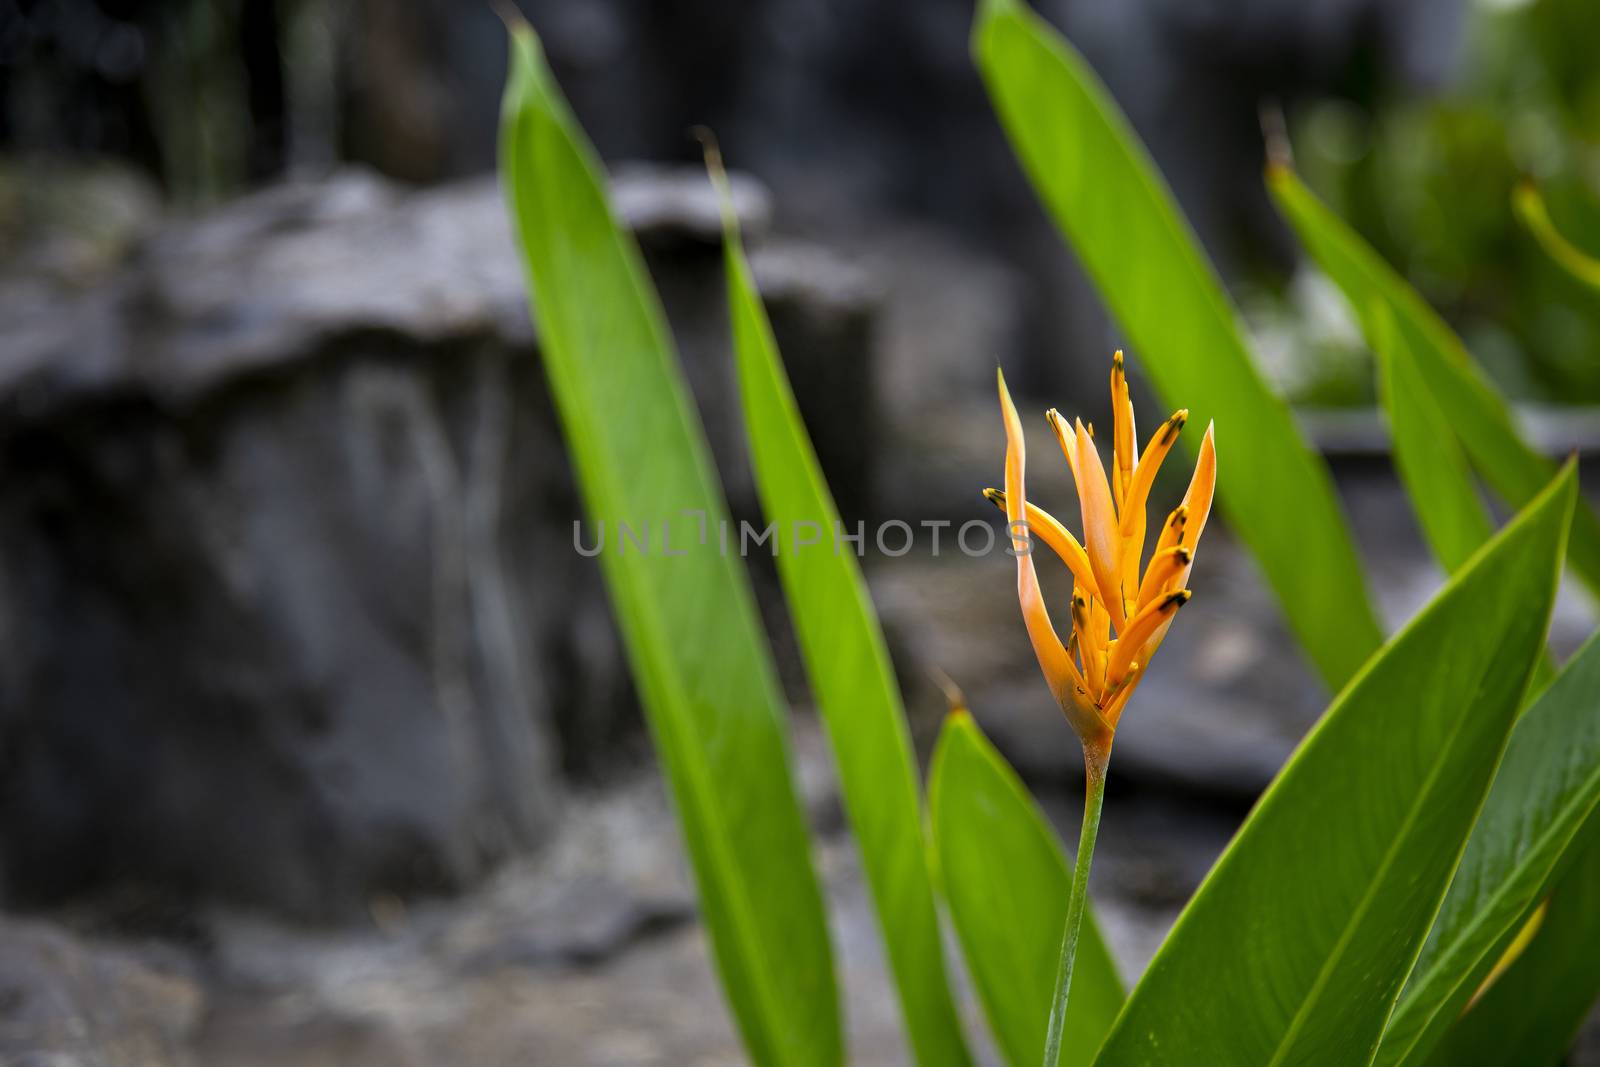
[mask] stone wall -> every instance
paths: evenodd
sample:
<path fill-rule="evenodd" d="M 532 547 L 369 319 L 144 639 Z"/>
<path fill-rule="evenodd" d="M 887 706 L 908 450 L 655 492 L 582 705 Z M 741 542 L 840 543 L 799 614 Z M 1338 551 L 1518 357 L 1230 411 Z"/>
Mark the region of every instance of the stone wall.
<path fill-rule="evenodd" d="M 159 224 L 126 263 L 88 286 L 0 284 L 10 340 L 0 361 L 0 742 L 6 785 L 0 796 L 0 882 L 12 902 L 45 903 L 88 887 L 132 881 L 314 916 L 351 913 L 375 894 L 451 890 L 476 880 L 497 860 L 537 844 L 559 798 L 562 769 L 583 771 L 630 734 L 638 716 L 595 565 L 573 553 L 571 523 L 581 512 L 548 396 L 498 188 L 486 180 L 414 194 L 359 173 L 267 191 L 202 219 Z M 726 346 L 716 216 L 703 175 L 634 171 L 615 192 L 657 275 L 736 510 L 753 507 Z M 855 286 L 827 288 L 803 269 L 817 251 L 772 249 L 759 263 L 783 344 L 796 354 L 796 386 L 847 504 L 865 494 L 870 467 L 845 445 L 872 416 L 870 376 L 870 304 Z M 759 231 L 766 210 L 762 191 L 740 182 L 741 213 Z"/>

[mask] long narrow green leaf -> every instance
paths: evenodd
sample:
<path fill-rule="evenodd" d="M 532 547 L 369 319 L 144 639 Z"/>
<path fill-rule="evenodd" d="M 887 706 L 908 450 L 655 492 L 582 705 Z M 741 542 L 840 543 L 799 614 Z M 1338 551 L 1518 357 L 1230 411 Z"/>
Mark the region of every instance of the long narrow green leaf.
<path fill-rule="evenodd" d="M 1314 728 L 1259 803 L 1177 922 L 1119 1017 L 1097 1064 L 1189 1063 L 1200 1050 L 1208 1064 L 1368 1063 L 1447 888 L 1506 742 L 1547 627 L 1576 489 L 1575 468 L 1571 466 L 1458 573 L 1438 596 L 1360 672 Z"/>
<path fill-rule="evenodd" d="M 1380 367 L 1380 396 L 1391 431 L 1393 457 L 1429 547 L 1447 573 L 1453 573 L 1492 536 L 1493 523 L 1477 491 L 1469 465 L 1449 421 L 1431 396 L 1406 339 L 1396 328 L 1386 304 L 1374 307 L 1374 348 Z"/>
<path fill-rule="evenodd" d="M 1234 308 L 1162 179 L 1121 112 L 1079 53 L 1017 0 L 982 0 L 974 32 L 973 49 L 998 114 L 1031 182 L 1076 253 L 1167 403 L 1190 408 L 1197 426 L 1213 419 L 1224 430 L 1226 457 L 1219 465 L 1218 498 L 1231 527 L 1256 555 L 1305 651 L 1332 689 L 1340 688 L 1382 641 L 1359 561 L 1326 466 L 1307 448 L 1286 406 L 1268 387 L 1252 361 Z"/>
<path fill-rule="evenodd" d="M 1469 462 L 1449 421 L 1430 393 L 1406 336 L 1398 329 L 1387 305 L 1377 304 L 1371 309 L 1374 343 L 1380 369 L 1380 394 L 1391 432 L 1391 449 L 1400 477 L 1433 555 L 1447 573 L 1454 573 L 1491 537 L 1494 525 L 1479 493 Z M 1532 688 L 1541 691 L 1555 675 L 1554 666 L 1547 653 L 1541 655 Z"/>
<path fill-rule="evenodd" d="M 712 171 L 723 206 L 727 286 L 741 398 L 754 473 L 766 520 L 776 526 L 778 569 L 809 676 L 834 753 L 844 804 L 855 832 L 916 1059 L 923 1065 L 960 1065 L 970 1062 L 948 981 L 923 835 L 917 768 L 902 703 L 877 617 L 868 595 L 855 552 L 834 539 L 843 527 L 797 406 L 743 249 L 726 182 L 713 154 Z"/>
<path fill-rule="evenodd" d="M 1375 251 L 1323 204 L 1285 167 L 1275 166 L 1268 169 L 1267 184 L 1281 210 L 1314 260 L 1344 293 L 1361 320 L 1370 344 L 1378 345 L 1371 308 L 1383 305 L 1393 317 L 1395 330 L 1413 354 L 1426 386 L 1486 482 L 1510 507 L 1520 508 L 1554 477 L 1557 465 L 1525 442 L 1507 405 L 1470 357 L 1461 341 L 1437 314 Z M 1600 595 L 1600 518 L 1581 500 L 1574 514 L 1570 550 L 1572 567 L 1591 589 Z"/>
<path fill-rule="evenodd" d="M 842 1059 L 838 999 L 821 897 L 810 859 L 808 836 L 792 783 L 781 698 L 745 574 L 738 562 L 718 550 L 716 537 L 695 543 L 695 510 L 714 528 L 727 512 L 664 320 L 635 245 L 618 227 L 605 197 L 601 167 L 559 92 L 531 28 L 516 27 L 502 119 L 501 168 L 534 299 L 545 366 L 590 519 L 610 530 L 613 541 L 600 553 L 602 568 L 680 819 L 724 989 L 752 1058 L 758 1064 L 830 1065 Z M 651 546 L 641 552 L 621 539 L 620 524 L 647 535 Z"/>
<path fill-rule="evenodd" d="M 1511 1063 L 1523 1067 L 1552 1067 L 1560 1062 L 1600 993 L 1600 906 L 1600 819 L 1592 815 L 1578 842 L 1571 867 L 1562 875 L 1550 895 L 1548 910 L 1535 937 L 1523 952 L 1449 1032 L 1428 1063 L 1432 1067 L 1499 1067 Z"/>
<path fill-rule="evenodd" d="M 1042 1061 L 1061 932 L 1066 919 L 1071 877 L 1059 841 L 1011 768 L 986 739 L 965 710 L 951 713 L 941 734 L 930 772 L 929 803 L 938 876 L 973 980 L 1000 1049 L 1011 1067 L 1034 1067 Z M 1070 1067 L 1089 1064 L 1123 1002 L 1123 989 L 1092 914 L 1088 911 L 1081 931 L 1067 1015 L 1061 1063 Z"/>
<path fill-rule="evenodd" d="M 1573 277 L 1600 292 L 1600 262 L 1575 246 L 1557 230 L 1546 205 L 1537 188 L 1530 183 L 1522 183 L 1513 193 L 1513 206 L 1516 213 L 1550 258 L 1562 267 Z"/>
<path fill-rule="evenodd" d="M 1558 863 L 1600 803 L 1600 638 L 1592 638 L 1519 721 L 1442 908 L 1388 1026 L 1376 1062 L 1385 1065 L 1423 1062 L 1499 959 L 1499 946 L 1516 934 L 1548 890 Z"/>
<path fill-rule="evenodd" d="M 1554 860 L 1559 866 L 1545 912 L 1532 941 L 1459 1020 L 1460 988 L 1429 1017 L 1426 977 L 1445 968 L 1428 966 L 1429 959 L 1469 961 L 1470 953 L 1449 948 L 1471 940 L 1446 931 L 1480 928 L 1506 930 L 1460 985 L 1475 991 L 1532 909 L 1526 889 L 1560 844 L 1591 788 L 1583 777 L 1583 760 L 1600 762 L 1593 749 L 1600 689 L 1600 638 L 1594 638 L 1570 663 L 1560 679 L 1520 723 L 1463 865 L 1463 873 L 1489 865 L 1474 856 L 1505 857 L 1486 874 L 1457 878 L 1466 909 L 1455 907 L 1458 888 L 1454 884 L 1435 930 L 1386 1034 L 1380 1058 L 1393 1046 L 1406 1048 L 1405 1062 L 1450 1067 L 1509 1063 L 1557 1064 L 1600 993 L 1600 908 L 1600 810 L 1591 806 L 1585 825 Z M 1600 265 L 1566 242 L 1555 229 L 1535 188 L 1523 185 L 1513 200 L 1519 215 L 1549 254 L 1580 279 L 1600 287 Z M 1567 714 L 1541 713 L 1561 692 L 1576 697 Z M 1504 913 L 1520 903 L 1524 911 L 1508 927 Z M 1516 803 L 1505 806 L 1515 814 L 1497 814 L 1503 794 Z M 1451 914 L 1467 910 L 1470 918 L 1449 922 Z M 1492 886 L 1495 870 L 1503 871 L 1501 886 Z M 1545 895 L 1541 886 L 1532 899 Z"/>

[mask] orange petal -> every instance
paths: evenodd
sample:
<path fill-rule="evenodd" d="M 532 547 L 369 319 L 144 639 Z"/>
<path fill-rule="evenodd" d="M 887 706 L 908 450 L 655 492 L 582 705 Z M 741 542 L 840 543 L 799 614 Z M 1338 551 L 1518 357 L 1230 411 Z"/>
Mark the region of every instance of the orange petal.
<path fill-rule="evenodd" d="M 1137 602 L 1141 610 L 1161 594 L 1169 590 L 1176 579 L 1185 572 L 1192 562 L 1192 553 L 1185 545 L 1176 545 L 1154 555 L 1139 590 Z"/>
<path fill-rule="evenodd" d="M 1146 529 L 1145 517 L 1142 506 L 1139 513 L 1126 516 L 1133 521 L 1130 530 L 1125 523 L 1118 536 L 1118 550 L 1119 594 L 1124 617 L 1131 617 L 1136 609 L 1140 584 L 1140 566 Z"/>
<path fill-rule="evenodd" d="M 1056 438 L 1066 460 L 1075 485 L 1078 478 L 1077 451 L 1074 432 L 1055 407 L 1046 411 L 1046 420 Z"/>
<path fill-rule="evenodd" d="M 1149 493 L 1161 464 L 1174 443 L 1188 416 L 1187 410 L 1179 410 L 1153 435 L 1135 469 L 1120 517 L 1119 570 L 1123 615 L 1131 615 L 1136 608 L 1140 586 L 1139 571 L 1146 529 L 1146 506 Z"/>
<path fill-rule="evenodd" d="M 1129 493 L 1127 506 L 1122 516 L 1123 529 L 1125 533 L 1132 531 L 1134 515 L 1143 515 L 1150 489 L 1162 462 L 1176 440 L 1188 417 L 1187 409 L 1180 409 L 1167 419 L 1152 436 L 1139 460 Z"/>
<path fill-rule="evenodd" d="M 1125 618 L 1133 613 L 1139 584 L 1139 566 L 1144 536 L 1144 515 L 1129 515 L 1129 497 L 1136 467 L 1136 426 L 1133 408 L 1130 400 L 1123 353 L 1119 350 L 1114 354 L 1110 381 L 1114 428 L 1113 443 L 1114 467 L 1111 473 L 1111 489 L 1123 535 L 1118 548 L 1118 589 L 1113 592 L 1120 597 L 1122 614 Z M 1135 522 L 1130 532 L 1128 525 L 1130 517 Z"/>
<path fill-rule="evenodd" d="M 1182 532 L 1181 543 L 1193 553 L 1206 524 L 1213 503 L 1216 474 L 1216 460 L 1214 438 L 1214 421 L 1208 427 L 1202 442 L 1195 470 L 1183 502 L 1189 513 Z M 1182 573 L 1181 584 L 1186 583 L 1192 567 L 1192 562 Z"/>
<path fill-rule="evenodd" d="M 1169 621 L 1180 607 L 1190 599 L 1190 592 L 1185 589 L 1167 595 L 1148 605 L 1130 622 L 1126 632 L 1112 647 L 1107 664 L 1107 677 L 1113 685 L 1125 676 L 1140 650 L 1161 627 Z"/>
<path fill-rule="evenodd" d="M 1109 613 L 1102 598 L 1094 597 L 1089 600 L 1089 613 L 1091 629 L 1096 648 L 1102 657 L 1109 643 L 1111 632 L 1111 625 Z"/>
<path fill-rule="evenodd" d="M 1078 473 L 1077 486 L 1083 520 L 1084 542 L 1098 588 L 1107 595 L 1100 598 L 1110 613 L 1112 622 L 1120 632 L 1125 618 L 1120 597 L 1113 592 L 1120 588 L 1118 564 L 1119 536 L 1103 464 L 1081 421 L 1076 424 Z"/>
<path fill-rule="evenodd" d="M 1072 571 L 1076 583 L 1091 595 L 1098 595 L 1086 551 L 1073 535 L 1052 515 L 1028 501 L 1025 505 L 1025 516 L 1030 532 L 1055 552 Z M 984 490 L 983 496 L 1005 511 L 1007 497 L 1003 491 L 991 488 Z"/>
<path fill-rule="evenodd" d="M 1136 472 L 1138 459 L 1137 446 L 1137 435 L 1135 411 L 1131 398 L 1125 400 L 1126 419 L 1128 430 L 1130 460 L 1126 475 L 1127 483 L 1124 488 L 1124 498 L 1130 490 L 1133 478 Z"/>
<path fill-rule="evenodd" d="M 1105 704 L 1102 715 L 1114 730 L 1122 713 L 1143 675 L 1143 664 L 1134 663 Z"/>
<path fill-rule="evenodd" d="M 1208 428 L 1202 443 L 1196 467 L 1182 505 L 1187 517 L 1180 532 L 1179 543 L 1190 550 L 1191 559 L 1171 585 L 1181 587 L 1187 584 L 1193 565 L 1193 557 L 1211 509 L 1215 489 L 1216 461 L 1214 441 L 1214 422 Z M 1147 643 L 1140 657 L 1147 662 L 1164 639 L 1171 622 L 1169 617 Z"/>
<path fill-rule="evenodd" d="M 1095 715 L 1087 713 L 1075 680 L 1077 673 L 1050 620 L 1038 582 L 1025 527 L 1026 499 L 1024 486 L 1025 448 L 1020 420 L 1005 385 L 1003 374 L 998 374 L 998 387 L 1007 439 L 1006 468 L 1005 474 L 1008 533 L 1013 534 L 1013 546 L 1017 552 L 1018 596 L 1026 628 L 1045 679 L 1058 704 L 1081 737 L 1089 737 L 1104 732 L 1105 724 Z"/>
<path fill-rule="evenodd" d="M 1155 552 L 1157 554 L 1175 547 L 1180 543 L 1184 528 L 1187 522 L 1188 510 L 1187 506 L 1180 503 L 1169 515 L 1163 526 L 1156 545 Z"/>
<path fill-rule="evenodd" d="M 1076 643 L 1083 662 L 1083 675 L 1091 695 L 1097 702 L 1104 688 L 1105 640 L 1095 616 L 1094 603 L 1081 591 L 1075 590 L 1072 600 L 1072 612 Z"/>
<path fill-rule="evenodd" d="M 1111 481 L 1113 498 L 1121 513 L 1136 464 L 1135 445 L 1135 429 L 1122 352 L 1118 350 L 1113 356 L 1110 383 L 1114 427 L 1113 440 L 1115 467 Z"/>

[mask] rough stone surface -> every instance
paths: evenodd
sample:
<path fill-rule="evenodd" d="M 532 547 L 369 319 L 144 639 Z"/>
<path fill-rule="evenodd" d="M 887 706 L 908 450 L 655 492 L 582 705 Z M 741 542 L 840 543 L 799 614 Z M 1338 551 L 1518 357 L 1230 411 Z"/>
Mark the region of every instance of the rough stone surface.
<path fill-rule="evenodd" d="M 137 951 L 162 962 L 162 974 L 193 975 L 200 991 L 185 987 L 191 1008 L 170 1059 L 150 1063 L 239 1067 L 284 1063 L 368 1067 L 469 1063 L 477 1067 L 735 1064 L 747 1062 L 720 995 L 670 806 L 656 771 L 644 764 L 600 791 L 575 793 L 566 801 L 559 830 L 537 860 L 508 862 L 488 881 L 452 899 L 404 903 L 393 897 L 377 897 L 361 921 L 317 929 L 214 905 L 187 913 L 185 936 L 136 951 L 150 920 L 128 902 L 81 906 L 58 918 L 94 933 L 93 951 L 119 960 Z M 1197 803 L 1178 808 L 1121 788 L 1108 816 L 1093 883 L 1100 921 L 1125 976 L 1137 975 L 1225 841 L 1239 814 Z M 852 1062 L 877 1066 L 910 1064 L 855 846 L 842 827 L 827 744 L 815 717 L 802 712 L 793 719 L 797 777 L 817 842 L 816 858 L 828 903 Z M 999 1063 L 952 942 L 955 991 L 981 1064 Z M 1081 814 L 1079 793 L 1045 783 L 1037 795 L 1061 833 L 1070 834 Z M 57 1032 L 30 1031 L 29 1044 L 10 1047 L 36 1055 L 71 1051 Z M 153 1027 L 172 1017 L 161 1002 L 142 1003 L 141 1025 Z M 85 1063 L 119 1063 L 100 1046 L 82 1046 Z"/>
<path fill-rule="evenodd" d="M 0 886 L 16 901 L 42 901 L 104 882 L 137 881 L 312 915 L 355 912 L 374 894 L 459 889 L 540 837 L 556 795 L 558 769 L 583 770 L 637 739 L 638 714 L 594 563 L 573 554 L 571 520 L 581 514 L 535 352 L 537 343 L 498 188 L 486 180 L 417 194 L 355 172 L 321 183 L 272 189 L 203 218 L 160 225 L 124 266 L 89 288 L 28 282 L 0 285 L 8 336 L 0 362 L 0 600 L 0 737 L 8 778 L 0 803 Z M 627 168 L 614 197 L 656 273 L 735 511 L 754 511 L 727 347 L 716 210 L 702 173 Z M 778 246 L 762 251 L 760 272 L 783 345 L 795 353 L 795 389 L 845 493 L 865 494 L 871 467 L 841 444 L 871 419 L 871 296 L 820 251 Z M 757 235 L 767 214 L 761 189 L 739 179 L 734 198 Z"/>
<path fill-rule="evenodd" d="M 204 1003 L 203 992 L 181 964 L 154 965 L 131 949 L 96 945 L 47 923 L 0 918 L 0 1064 L 32 1067 L 201 1067 L 191 1048 L 199 1032 Z"/>
<path fill-rule="evenodd" d="M 407 1067 L 466 1062 L 478 1067 L 736 1064 L 747 1062 L 724 1006 L 695 908 L 675 823 L 657 773 L 644 766 L 599 791 L 569 797 L 560 829 L 537 862 L 514 860 L 481 885 L 447 902 L 376 899 L 363 921 L 315 929 L 216 906 L 188 914 L 189 935 L 154 949 L 129 927 L 128 905 L 80 909 L 62 919 L 94 936 L 68 934 L 38 921 L 0 925 L 0 1062 L 70 1062 L 94 1065 L 253 1067 L 290 1063 L 315 1067 Z M 1196 797 L 1181 805 L 1130 782 L 1116 781 L 1106 814 L 1091 887 L 1099 921 L 1125 980 L 1138 976 L 1232 832 L 1243 812 Z M 813 716 L 795 718 L 794 751 L 828 903 L 846 1015 L 850 1062 L 878 1067 L 909 1063 L 854 845 L 841 833 L 825 741 Z M 3 996 L 7 976 L 25 972 L 31 988 L 60 989 L 89 959 L 115 982 L 72 986 L 74 1018 L 117 1019 L 117 1026 L 19 1025 L 21 999 Z M 1081 815 L 1081 795 L 1073 782 L 1042 782 L 1033 789 L 1060 836 L 1069 840 Z M 980 1064 L 999 1064 L 954 948 L 956 994 Z M 118 1058 L 111 1042 L 124 1033 L 146 1034 L 165 1058 Z M 1569 1062 L 1576 1067 L 1598 1064 L 1591 1029 Z M 25 1013 L 32 1020 L 60 1018 L 59 997 Z M 35 967 L 39 945 L 70 947 Z"/>
<path fill-rule="evenodd" d="M 559 829 L 537 860 L 515 859 L 483 884 L 451 899 L 405 903 L 392 896 L 377 897 L 363 919 L 333 928 L 303 926 L 219 906 L 186 911 L 187 934 L 161 948 L 174 974 L 194 974 L 204 993 L 187 986 L 189 1007 L 165 1060 L 118 1060 L 104 1028 L 74 1043 L 63 1029 L 32 1026 L 0 1049 L 21 1056 L 79 1055 L 84 1063 L 232 1067 L 285 1063 L 373 1067 L 466 1063 L 480 1066 L 745 1063 L 712 970 L 673 816 L 655 770 L 640 766 L 599 792 L 578 791 L 566 801 Z M 815 719 L 804 714 L 796 719 L 794 751 L 804 800 L 819 839 L 818 862 L 830 901 L 854 1062 L 886 1065 L 908 1062 L 854 848 L 840 833 L 834 782 Z M 84 903 L 56 917 L 95 939 L 51 931 L 38 936 L 112 959 L 130 958 L 148 920 L 140 906 L 114 900 Z M 127 984 L 90 990 L 77 1010 L 104 1013 L 139 989 Z M 163 1004 L 140 1002 L 140 1026 L 166 1025 Z M 31 980 L 60 983 L 54 963 Z"/>

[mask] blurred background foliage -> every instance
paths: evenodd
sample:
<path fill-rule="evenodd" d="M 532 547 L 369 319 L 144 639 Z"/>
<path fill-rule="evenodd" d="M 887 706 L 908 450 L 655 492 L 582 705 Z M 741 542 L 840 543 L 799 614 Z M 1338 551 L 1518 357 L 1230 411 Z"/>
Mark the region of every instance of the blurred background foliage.
<path fill-rule="evenodd" d="M 1447 91 L 1417 98 L 1394 94 L 1380 84 L 1308 104 L 1291 115 L 1297 164 L 1312 185 L 1449 318 L 1500 387 L 1515 399 L 1566 404 L 1600 400 L 1600 310 L 1584 287 L 1543 254 L 1507 209 L 1516 182 L 1529 177 L 1543 189 L 1559 229 L 1581 248 L 1600 251 L 1600 67 L 1594 60 L 1594 42 L 1600 39 L 1600 6 L 1575 0 L 1493 0 L 1472 7 L 1456 78 Z M 1329 368 L 1354 368 L 1349 376 L 1334 373 L 1308 387 L 1307 393 L 1331 402 L 1369 401 L 1371 378 L 1355 334 L 1323 331 L 1319 340 Z"/>
<path fill-rule="evenodd" d="M 1238 4 L 1042 3 L 1039 7 L 1082 48 L 1129 114 L 1245 308 L 1269 373 L 1293 400 L 1314 406 L 1373 403 L 1371 360 L 1333 291 L 1311 272 L 1294 270 L 1296 250 L 1260 190 L 1257 106 L 1286 113 L 1300 168 L 1312 185 L 1445 313 L 1498 382 L 1516 400 L 1568 404 L 1600 401 L 1600 311 L 1526 238 L 1506 206 L 1515 181 L 1532 176 L 1546 189 L 1556 223 L 1581 247 L 1600 251 L 1600 73 L 1592 58 L 1600 10 L 1585 0 L 1340 0 L 1306 7 L 1253 0 Z M 893 3 L 521 1 L 520 8 L 544 33 L 555 69 L 606 159 L 694 160 L 687 127 L 706 122 L 719 130 L 732 160 L 770 183 L 783 225 L 866 247 L 900 221 L 928 227 L 973 249 L 975 273 L 993 265 L 1016 272 L 1022 349 L 1051 349 L 1018 382 L 1026 390 L 1079 387 L 1075 353 L 1116 342 L 1079 277 L 1038 225 L 1040 213 L 995 131 L 966 54 L 967 0 L 936 0 L 908 13 Z M 282 176 L 316 176 L 348 162 L 419 184 L 488 171 L 493 164 L 493 116 L 504 67 L 502 30 L 488 5 L 425 0 L 0 0 L 0 156 L 0 232 L 13 238 L 37 212 L 16 160 L 113 159 L 155 180 L 167 204 L 193 209 Z"/>

